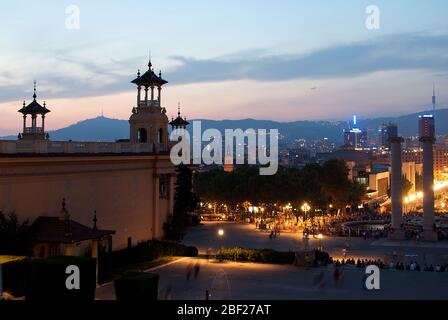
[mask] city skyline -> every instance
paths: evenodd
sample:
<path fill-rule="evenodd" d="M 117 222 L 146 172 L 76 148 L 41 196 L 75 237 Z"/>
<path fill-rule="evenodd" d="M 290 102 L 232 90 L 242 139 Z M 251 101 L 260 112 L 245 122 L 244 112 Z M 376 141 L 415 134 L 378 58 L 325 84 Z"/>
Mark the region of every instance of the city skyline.
<path fill-rule="evenodd" d="M 134 90 L 129 81 L 136 76 L 137 69 L 147 64 L 148 54 L 141 54 L 150 50 L 152 59 L 170 81 L 164 103 L 170 116 L 175 115 L 180 100 L 189 119 L 236 119 L 251 118 L 283 121 L 306 120 L 345 120 L 355 113 L 364 119 L 383 115 L 394 116 L 429 109 L 433 82 L 438 87 L 439 106 L 448 105 L 443 88 L 447 83 L 447 65 L 442 54 L 448 46 L 448 39 L 443 13 L 448 6 L 444 1 L 433 1 L 430 6 L 416 1 L 377 2 L 381 19 L 380 30 L 369 30 L 365 27 L 367 0 L 354 4 L 321 2 L 310 4 L 300 1 L 285 1 L 282 6 L 250 1 L 243 4 L 208 4 L 198 0 L 188 5 L 179 3 L 173 11 L 166 5 L 155 3 L 138 3 L 124 7 L 118 4 L 77 2 L 80 21 L 79 30 L 68 30 L 65 25 L 69 3 L 65 1 L 51 6 L 27 4 L 19 9 L 18 4 L 6 4 L 8 16 L 1 16 L 9 31 L 0 31 L 3 46 L 0 79 L 0 105 L 3 115 L 0 125 L 0 135 L 15 134 L 21 126 L 16 117 L 22 100 L 31 101 L 33 79 L 38 81 L 38 98 L 46 101 L 53 112 L 47 128 L 54 130 L 103 113 L 110 118 L 126 119 L 134 98 Z M 151 20 L 139 19 L 139 11 L 151 11 Z M 35 27 L 30 17 L 40 17 L 48 21 Z M 20 52 L 34 52 L 25 56 Z M 208 9 L 202 13 L 201 6 Z"/>

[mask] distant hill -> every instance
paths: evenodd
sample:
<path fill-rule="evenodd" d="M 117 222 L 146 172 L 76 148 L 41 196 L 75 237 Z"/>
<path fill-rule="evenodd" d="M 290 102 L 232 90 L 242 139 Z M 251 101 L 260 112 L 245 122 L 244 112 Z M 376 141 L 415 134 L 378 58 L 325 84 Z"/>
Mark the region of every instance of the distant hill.
<path fill-rule="evenodd" d="M 49 132 L 51 141 L 66 141 L 70 140 L 77 141 L 114 141 L 117 139 L 124 139 L 129 138 L 129 124 L 127 120 L 112 119 L 100 116 L 99 117 L 82 121 L 61 129 Z M 2 139 L 17 139 L 17 136 L 8 136 L 6 137 L 2 137 Z"/>
<path fill-rule="evenodd" d="M 240 128 L 244 130 L 249 128 L 258 129 L 279 129 L 280 134 L 290 139 L 297 139 L 302 138 L 308 140 L 327 138 L 336 141 L 342 141 L 342 130 L 348 126 L 348 122 L 339 121 L 335 122 L 323 121 L 307 121 L 279 122 L 267 120 L 241 119 L 243 120 L 202 120 L 202 130 L 210 128 L 215 128 L 223 132 L 226 129 L 235 129 Z M 56 141 L 65 141 L 69 140 L 80 141 L 112 141 L 129 138 L 129 124 L 127 120 L 121 120 L 102 117 L 84 120 L 65 128 L 50 132 L 50 139 Z M 430 112 L 430 111 L 395 117 L 389 117 L 360 120 L 359 126 L 373 130 L 377 130 L 382 123 L 393 122 L 398 125 L 400 135 L 405 136 L 417 135 L 418 130 L 418 116 Z M 435 112 L 436 120 L 436 129 L 438 135 L 444 135 L 448 134 L 448 109 L 440 109 Z M 1 139 L 16 139 L 17 136 L 1 137 Z M 193 125 L 189 125 L 190 133 Z"/>

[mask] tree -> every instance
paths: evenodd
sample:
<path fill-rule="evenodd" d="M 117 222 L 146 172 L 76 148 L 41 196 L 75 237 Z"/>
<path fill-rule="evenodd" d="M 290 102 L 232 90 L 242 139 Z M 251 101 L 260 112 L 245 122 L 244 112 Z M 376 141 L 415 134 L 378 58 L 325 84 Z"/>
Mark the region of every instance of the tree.
<path fill-rule="evenodd" d="M 31 239 L 29 227 L 29 221 L 27 220 L 21 223 L 19 222 L 17 217 L 15 213 L 5 214 L 0 211 L 0 254 L 9 255 L 31 255 Z"/>
<path fill-rule="evenodd" d="M 188 223 L 188 214 L 196 209 L 199 200 L 193 192 L 193 177 L 192 172 L 188 167 L 182 164 L 176 168 L 177 176 L 175 187 L 174 203 L 173 214 L 170 221 L 166 223 L 164 227 L 165 231 L 165 237 L 174 240 L 181 240 L 184 234 L 184 230 Z"/>
<path fill-rule="evenodd" d="M 408 194 L 412 188 L 413 186 L 413 185 L 404 175 L 402 178 L 402 193 L 404 196 Z"/>
<path fill-rule="evenodd" d="M 350 197 L 352 193 L 354 187 L 352 182 L 348 178 L 348 168 L 343 160 L 335 159 L 330 159 L 323 164 L 322 169 L 322 188 L 325 194 L 330 198 L 332 203 L 334 207 L 340 209 L 343 213 L 346 205 L 350 203 Z"/>

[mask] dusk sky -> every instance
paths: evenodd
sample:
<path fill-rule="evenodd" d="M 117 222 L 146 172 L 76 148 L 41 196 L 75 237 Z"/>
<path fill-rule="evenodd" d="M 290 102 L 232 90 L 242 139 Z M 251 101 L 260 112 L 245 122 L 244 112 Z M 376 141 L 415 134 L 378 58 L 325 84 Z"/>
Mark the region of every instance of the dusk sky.
<path fill-rule="evenodd" d="M 189 118 L 226 119 L 254 118 L 285 121 L 304 120 L 347 120 L 355 111 L 361 118 L 396 115 L 430 109 L 433 82 L 436 84 L 439 107 L 448 105 L 446 90 L 448 83 L 448 0 L 369 0 L 319 0 L 315 1 L 283 0 L 279 1 L 245 0 L 212 1 L 208 0 L 134 1 L 80 1 L 24 1 L 2 2 L 0 13 L 0 135 L 20 132 L 22 121 L 18 110 L 25 99 L 28 103 L 32 98 L 33 80 L 37 80 L 39 101 L 46 100 L 50 111 L 46 124 L 50 130 L 100 115 L 103 109 L 105 117 L 128 119 L 136 99 L 136 88 L 130 83 L 139 68 L 146 72 L 149 49 L 156 72 L 160 69 L 169 83 L 163 91 L 163 103 L 170 117 L 176 113 L 178 100 L 182 105 L 182 113 Z M 368 30 L 364 24 L 367 18 L 366 7 L 373 4 L 380 8 L 380 30 Z M 80 9 L 80 28 L 73 30 L 66 28 L 67 8 L 71 4 Z"/>

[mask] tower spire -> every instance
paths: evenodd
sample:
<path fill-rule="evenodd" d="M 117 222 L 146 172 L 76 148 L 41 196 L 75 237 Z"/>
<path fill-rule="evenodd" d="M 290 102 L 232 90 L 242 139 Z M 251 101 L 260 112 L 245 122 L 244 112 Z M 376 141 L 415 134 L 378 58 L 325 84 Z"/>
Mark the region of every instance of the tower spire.
<path fill-rule="evenodd" d="M 178 116 L 180 116 L 180 102 L 178 102 Z"/>
<path fill-rule="evenodd" d="M 148 66 L 150 70 L 152 66 L 151 57 L 151 49 L 149 49 L 149 59 Z"/>
<path fill-rule="evenodd" d="M 33 97 L 35 101 L 37 97 L 36 90 L 37 82 L 38 81 L 34 80 L 34 92 Z"/>

